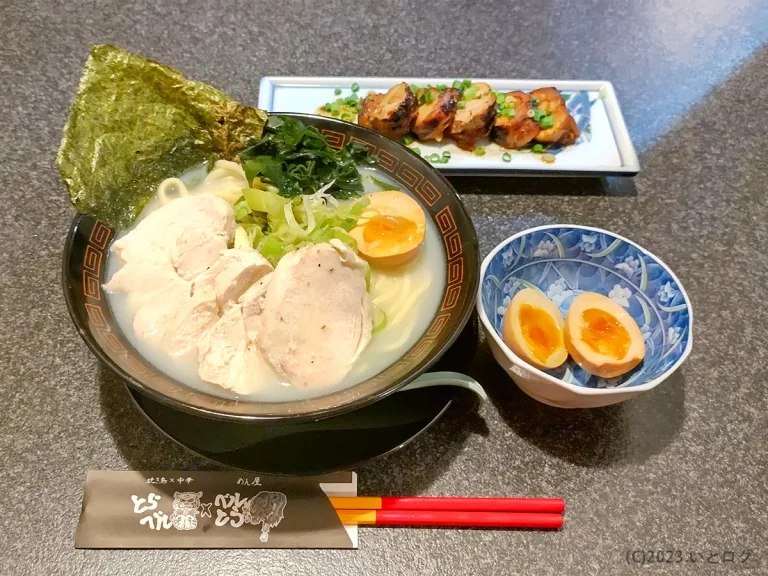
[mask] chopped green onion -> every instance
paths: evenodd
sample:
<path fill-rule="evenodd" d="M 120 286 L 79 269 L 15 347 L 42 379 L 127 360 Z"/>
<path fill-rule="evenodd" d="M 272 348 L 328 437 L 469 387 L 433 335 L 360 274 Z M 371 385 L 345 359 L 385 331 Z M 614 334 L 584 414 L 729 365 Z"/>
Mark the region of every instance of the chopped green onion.
<path fill-rule="evenodd" d="M 462 84 L 464 88 L 468 88 L 471 84 L 471 80 L 467 79 L 463 79 Z"/>
<path fill-rule="evenodd" d="M 421 155 L 421 151 L 420 148 L 416 147 L 412 147 L 414 148 L 410 148 L 410 150 L 419 155 Z"/>
<path fill-rule="evenodd" d="M 411 84 L 410 87 L 411 90 L 414 94 L 418 92 L 420 88 L 419 87 L 419 86 L 415 84 Z"/>
<path fill-rule="evenodd" d="M 496 102 L 498 105 L 502 105 L 505 101 L 505 97 L 503 94 L 499 93 L 497 93 L 496 96 Z"/>
<path fill-rule="evenodd" d="M 461 100 L 457 102 L 457 108 L 460 109 L 464 109 L 466 105 L 466 102 L 463 100 Z"/>
<path fill-rule="evenodd" d="M 448 150 L 442 152 L 442 157 L 448 159 L 452 156 L 451 155 L 450 151 L 446 151 Z"/>
<path fill-rule="evenodd" d="M 437 90 L 441 92 L 445 91 L 447 88 L 448 87 L 444 84 L 440 84 L 436 86 Z"/>
<path fill-rule="evenodd" d="M 544 148 L 542 144 L 535 144 L 532 148 L 532 152 L 535 153 L 542 153 L 544 152 Z"/>
<path fill-rule="evenodd" d="M 515 109 L 513 108 L 506 108 L 502 110 L 502 116 L 509 118 L 514 118 L 515 116 Z"/>
<path fill-rule="evenodd" d="M 481 156 L 485 155 L 486 152 L 484 147 L 480 146 L 477 146 L 473 151 L 473 153 L 477 156 Z"/>
<path fill-rule="evenodd" d="M 358 83 L 354 83 L 351 85 L 351 89 L 353 93 L 357 93 L 359 91 L 360 87 Z"/>
<path fill-rule="evenodd" d="M 475 86 L 471 86 L 464 91 L 464 99 L 466 100 L 470 100 L 474 99 L 479 89 Z"/>
<path fill-rule="evenodd" d="M 508 152 L 504 152 L 502 156 L 502 158 L 503 162 L 507 163 L 511 162 L 511 156 Z"/>
<path fill-rule="evenodd" d="M 342 90 L 340 88 L 336 88 L 334 91 L 334 94 L 338 96 L 339 95 L 341 94 Z"/>
<path fill-rule="evenodd" d="M 533 118 L 535 115 L 535 110 L 531 109 L 529 109 L 527 113 L 528 118 Z"/>
<path fill-rule="evenodd" d="M 546 116 L 539 121 L 540 128 L 545 129 L 552 128 L 554 124 L 554 118 L 550 116 Z"/>
<path fill-rule="evenodd" d="M 463 88 L 463 84 L 461 80 L 455 80 L 452 84 L 452 88 L 456 89 L 457 90 L 462 90 Z"/>
<path fill-rule="evenodd" d="M 435 163 L 439 161 L 440 159 L 440 155 L 436 153 L 433 153 L 428 157 L 429 161 Z"/>
<path fill-rule="evenodd" d="M 539 104 L 539 99 L 535 97 L 533 97 L 532 100 L 532 102 L 534 106 L 538 106 Z"/>
<path fill-rule="evenodd" d="M 429 89 L 423 94 L 424 103 L 431 103 L 434 99 L 434 93 Z"/>
<path fill-rule="evenodd" d="M 339 117 L 340 115 L 340 114 L 339 110 L 332 110 L 331 113 L 334 117 Z"/>
<path fill-rule="evenodd" d="M 541 159 L 545 162 L 548 163 L 554 163 L 555 161 L 555 157 L 554 155 L 550 153 L 547 153 L 542 155 Z"/>
<path fill-rule="evenodd" d="M 353 120 L 353 116 L 351 114 L 345 113 L 341 115 L 341 119 L 344 121 L 350 122 Z"/>
<path fill-rule="evenodd" d="M 563 100 L 567 102 L 571 96 L 571 94 L 567 93 L 563 94 L 561 94 L 561 96 L 563 99 Z"/>
<path fill-rule="evenodd" d="M 413 142 L 413 138 L 409 135 L 406 135 L 403 139 L 403 143 L 406 145 L 408 145 L 412 143 Z"/>

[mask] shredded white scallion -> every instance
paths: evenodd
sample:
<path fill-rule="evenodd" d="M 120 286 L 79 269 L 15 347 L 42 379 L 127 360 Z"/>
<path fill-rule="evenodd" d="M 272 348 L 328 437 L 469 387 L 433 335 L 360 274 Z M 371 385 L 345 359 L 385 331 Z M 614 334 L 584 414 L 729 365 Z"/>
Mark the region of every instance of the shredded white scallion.
<path fill-rule="evenodd" d="M 308 234 L 314 230 L 316 223 L 313 210 L 311 205 L 310 196 L 303 196 L 302 201 L 306 212 L 306 216 L 307 220 L 305 233 Z"/>
<path fill-rule="evenodd" d="M 298 223 L 293 213 L 292 204 L 289 202 L 284 205 L 284 215 L 288 226 L 298 237 L 302 237 L 306 234 Z"/>

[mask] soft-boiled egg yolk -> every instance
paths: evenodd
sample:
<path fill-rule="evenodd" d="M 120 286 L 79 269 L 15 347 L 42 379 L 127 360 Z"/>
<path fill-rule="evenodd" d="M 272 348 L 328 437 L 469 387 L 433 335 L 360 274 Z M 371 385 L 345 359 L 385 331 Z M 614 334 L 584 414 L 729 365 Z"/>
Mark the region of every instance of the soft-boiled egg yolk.
<path fill-rule="evenodd" d="M 583 293 L 574 299 L 568 312 L 565 328 L 565 344 L 573 359 L 586 371 L 594 375 L 605 378 L 612 378 L 627 373 L 641 362 L 645 354 L 644 340 L 637 324 L 627 311 L 618 304 L 605 296 L 595 293 Z"/>
<path fill-rule="evenodd" d="M 413 221 L 401 216 L 381 215 L 376 215 L 366 222 L 363 226 L 363 236 L 367 244 L 372 245 L 376 243 L 389 244 L 399 244 L 411 242 L 416 234 L 418 234 L 418 225 Z"/>
<path fill-rule="evenodd" d="M 596 308 L 591 308 L 582 312 L 582 340 L 592 348 L 595 352 L 619 359 L 623 358 L 630 347 L 631 341 L 629 333 L 617 319 L 606 311 Z"/>
<path fill-rule="evenodd" d="M 562 333 L 550 314 L 541 309 L 528 304 L 522 304 L 519 311 L 519 319 L 524 339 L 533 355 L 543 363 L 563 344 Z"/>
<path fill-rule="evenodd" d="M 531 288 L 526 288 L 515 295 L 508 306 L 503 319 L 502 330 L 503 340 L 516 355 L 533 366 L 543 369 L 555 368 L 563 363 L 567 357 L 567 351 L 564 344 L 564 320 L 557 306 L 539 291 Z"/>
<path fill-rule="evenodd" d="M 424 240 L 426 229 L 426 217 L 424 211 L 415 199 L 402 192 L 393 190 L 370 193 L 364 197 L 370 202 L 359 217 L 356 227 L 351 230 L 350 234 L 356 241 L 359 254 L 373 265 L 389 268 L 404 264 L 416 256 Z"/>

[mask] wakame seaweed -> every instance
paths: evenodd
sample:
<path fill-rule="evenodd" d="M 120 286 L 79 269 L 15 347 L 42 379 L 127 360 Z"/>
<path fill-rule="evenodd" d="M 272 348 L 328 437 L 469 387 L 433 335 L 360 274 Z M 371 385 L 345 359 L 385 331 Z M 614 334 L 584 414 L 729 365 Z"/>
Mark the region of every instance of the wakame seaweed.
<path fill-rule="evenodd" d="M 327 191 L 337 199 L 347 199 L 359 196 L 365 190 L 356 164 L 370 162 L 367 146 L 353 140 L 340 150 L 334 150 L 316 128 L 306 126 L 297 119 L 289 117 L 271 116 L 261 138 L 247 147 L 240 155 L 248 182 L 252 181 L 257 176 L 263 176 L 278 188 L 282 196 L 293 197 L 314 192 L 332 181 L 334 185 Z"/>
<path fill-rule="evenodd" d="M 219 158 L 235 159 L 249 141 L 260 138 L 268 115 L 263 111 L 243 105 L 211 86 L 186 79 L 176 70 L 110 45 L 98 45 L 91 48 L 57 155 L 56 162 L 76 210 L 102 220 L 112 227 L 123 228 L 130 226 L 146 203 L 154 194 L 158 183 L 168 177 L 177 176 L 193 166 Z"/>

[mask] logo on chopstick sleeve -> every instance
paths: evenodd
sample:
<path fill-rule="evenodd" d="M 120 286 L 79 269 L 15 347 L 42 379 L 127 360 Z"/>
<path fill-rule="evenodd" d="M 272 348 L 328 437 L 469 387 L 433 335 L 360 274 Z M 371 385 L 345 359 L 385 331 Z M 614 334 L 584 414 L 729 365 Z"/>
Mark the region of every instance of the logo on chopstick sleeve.
<path fill-rule="evenodd" d="M 257 525 L 261 524 L 261 533 L 260 540 L 265 543 L 268 542 L 269 530 L 275 527 L 282 521 L 287 500 L 286 495 L 280 492 L 262 491 L 248 501 L 247 508 L 246 518 L 249 523 L 253 525 Z"/>
<path fill-rule="evenodd" d="M 202 502 L 203 491 L 177 492 L 173 496 L 171 504 L 172 511 L 170 515 L 159 508 L 164 497 L 151 491 L 144 497 L 131 495 L 134 514 L 140 515 L 139 524 L 155 531 L 174 529 L 184 531 L 196 530 L 200 525 L 198 518 L 212 518 L 212 508 L 215 508 L 215 519 L 212 527 L 221 528 L 228 526 L 235 528 L 252 525 L 261 527 L 260 542 L 268 542 L 270 529 L 277 527 L 283 519 L 288 497 L 282 492 L 262 491 L 254 496 L 242 495 L 238 492 L 215 495 L 213 502 Z"/>

